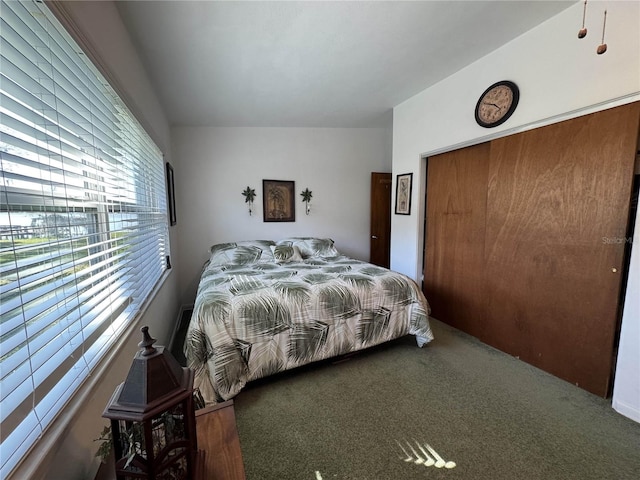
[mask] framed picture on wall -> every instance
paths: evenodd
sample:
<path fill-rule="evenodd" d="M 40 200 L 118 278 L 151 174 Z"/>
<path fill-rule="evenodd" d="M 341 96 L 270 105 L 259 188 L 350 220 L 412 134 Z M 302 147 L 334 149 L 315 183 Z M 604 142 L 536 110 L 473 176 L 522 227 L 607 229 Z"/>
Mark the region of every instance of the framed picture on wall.
<path fill-rule="evenodd" d="M 410 215 L 411 211 L 411 201 L 412 179 L 412 173 L 397 175 L 396 195 L 395 210 L 395 214 Z"/>
<path fill-rule="evenodd" d="M 294 181 L 263 180 L 263 208 L 264 222 L 295 222 L 295 214 Z"/>
<path fill-rule="evenodd" d="M 174 172 L 173 168 L 170 163 L 166 162 L 166 172 L 167 190 L 168 204 L 169 222 L 171 226 L 176 225 L 177 221 L 176 212 L 175 198 L 174 181 Z"/>

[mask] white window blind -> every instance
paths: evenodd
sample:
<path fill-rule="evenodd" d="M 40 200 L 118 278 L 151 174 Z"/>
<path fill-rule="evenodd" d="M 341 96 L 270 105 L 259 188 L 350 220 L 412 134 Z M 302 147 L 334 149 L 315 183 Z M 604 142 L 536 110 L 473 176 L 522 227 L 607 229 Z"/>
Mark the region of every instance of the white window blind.
<path fill-rule="evenodd" d="M 42 2 L 1 1 L 0 37 L 0 392 L 1 478 L 6 478 L 133 318 L 165 271 L 169 245 L 163 156 L 118 96 Z"/>

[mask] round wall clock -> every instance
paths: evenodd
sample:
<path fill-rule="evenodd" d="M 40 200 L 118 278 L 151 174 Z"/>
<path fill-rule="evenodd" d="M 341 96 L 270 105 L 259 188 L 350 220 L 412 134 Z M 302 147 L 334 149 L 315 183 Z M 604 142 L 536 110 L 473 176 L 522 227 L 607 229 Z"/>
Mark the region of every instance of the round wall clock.
<path fill-rule="evenodd" d="M 495 127 L 502 124 L 512 115 L 516 108 L 519 100 L 519 90 L 516 84 L 510 81 L 501 81 L 493 84 L 481 95 L 476 105 L 475 112 L 475 119 L 480 126 L 487 128 Z"/>

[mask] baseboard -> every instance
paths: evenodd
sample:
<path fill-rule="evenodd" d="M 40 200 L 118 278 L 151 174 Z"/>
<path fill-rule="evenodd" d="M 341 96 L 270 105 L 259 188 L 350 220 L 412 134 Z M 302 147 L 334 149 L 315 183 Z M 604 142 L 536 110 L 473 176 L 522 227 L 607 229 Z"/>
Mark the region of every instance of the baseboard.
<path fill-rule="evenodd" d="M 612 403 L 612 408 L 619 413 L 624 416 L 636 422 L 640 423 L 640 410 L 633 406 L 628 405 L 624 403 L 614 400 Z"/>

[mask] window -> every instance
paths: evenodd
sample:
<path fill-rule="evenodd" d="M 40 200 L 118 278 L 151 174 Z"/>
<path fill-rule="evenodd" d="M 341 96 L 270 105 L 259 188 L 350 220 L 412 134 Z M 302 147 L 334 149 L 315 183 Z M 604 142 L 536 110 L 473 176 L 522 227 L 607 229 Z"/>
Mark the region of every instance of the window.
<path fill-rule="evenodd" d="M 166 188 L 163 156 L 107 82 L 42 2 L 1 1 L 0 39 L 0 398 L 1 464 L 0 477 L 5 478 L 36 441 L 145 302 L 165 270 L 168 241 Z"/>

